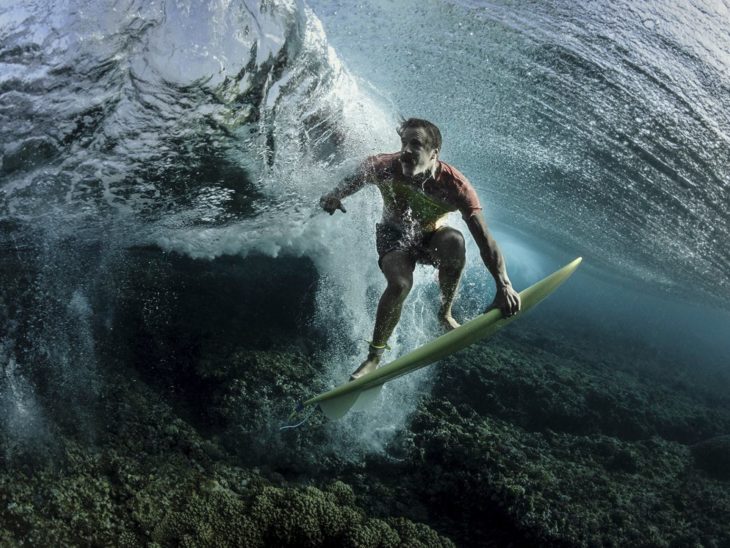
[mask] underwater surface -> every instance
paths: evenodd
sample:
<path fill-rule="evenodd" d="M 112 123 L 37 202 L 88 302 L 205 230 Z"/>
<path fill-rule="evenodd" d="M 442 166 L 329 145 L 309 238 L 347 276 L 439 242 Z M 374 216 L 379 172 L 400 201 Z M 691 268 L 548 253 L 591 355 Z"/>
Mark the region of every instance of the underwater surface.
<path fill-rule="evenodd" d="M 0 3 L 0 545 L 260 546 L 730 546 L 730 32 L 730 7 L 724 2 L 389 0 L 34 1 Z M 584 264 L 558 292 L 492 339 L 388 384 L 374 406 L 331 422 L 316 413 L 296 429 L 279 430 L 297 403 L 343 382 L 365 355 L 384 279 L 377 265 L 374 230 L 383 206 L 374 187 L 346 199 L 347 213 L 328 216 L 317 202 L 369 154 L 398 151 L 398 117 L 429 118 L 445 135 L 441 158 L 459 168 L 475 186 L 516 288 L 521 290 L 580 255 Z M 396 357 L 440 335 L 436 318 L 439 296 L 433 268 L 420 266 L 387 356 Z M 454 313 L 462 321 L 479 314 L 492 300 L 495 286 L 468 237 L 467 264 Z M 458 213 L 448 223 L 468 234 Z"/>

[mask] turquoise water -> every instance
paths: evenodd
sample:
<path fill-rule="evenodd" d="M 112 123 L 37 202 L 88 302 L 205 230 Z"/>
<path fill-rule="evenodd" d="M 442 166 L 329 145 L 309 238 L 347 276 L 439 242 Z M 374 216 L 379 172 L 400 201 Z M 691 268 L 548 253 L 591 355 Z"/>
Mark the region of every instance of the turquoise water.
<path fill-rule="evenodd" d="M 730 127 L 728 101 L 730 42 L 723 23 L 728 21 L 727 9 L 718 4 L 647 2 L 593 3 L 583 6 L 568 2 L 371 2 L 351 6 L 346 2 L 312 2 L 333 45 L 362 84 L 400 115 L 432 118 L 444 131 L 443 159 L 458 165 L 479 189 L 487 216 L 503 244 L 510 267 L 519 284 L 527 284 L 576 255 L 585 257 L 584 281 L 570 302 L 571 313 L 588 322 L 593 314 L 612 324 L 620 324 L 663 347 L 688 346 L 705 348 L 715 364 L 729 363 L 728 280 Z M 472 279 L 483 276 L 477 258 L 471 264 Z"/>

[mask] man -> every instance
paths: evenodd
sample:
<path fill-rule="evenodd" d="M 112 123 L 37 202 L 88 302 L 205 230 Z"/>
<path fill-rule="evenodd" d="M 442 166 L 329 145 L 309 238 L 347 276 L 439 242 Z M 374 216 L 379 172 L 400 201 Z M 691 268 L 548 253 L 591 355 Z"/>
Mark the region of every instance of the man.
<path fill-rule="evenodd" d="M 461 232 L 443 223 L 448 212 L 459 210 L 477 244 L 484 263 L 496 282 L 496 296 L 489 308 L 499 308 L 505 316 L 512 316 L 520 310 L 520 297 L 511 284 L 507 274 L 504 259 L 495 241 L 488 230 L 476 192 L 465 176 L 448 164 L 438 159 L 442 141 L 440 130 L 429 121 L 413 118 L 402 122 L 397 131 L 401 139 L 401 152 L 371 156 L 359 168 L 355 174 L 347 178 L 336 188 L 322 197 L 319 204 L 331 215 L 338 209 L 346 213 L 342 200 L 358 191 L 367 183 L 374 183 L 381 192 L 384 204 L 382 221 L 376 225 L 376 242 L 380 267 L 387 281 L 387 286 L 379 302 L 372 339 L 367 357 L 351 376 L 351 381 L 376 369 L 389 339 L 400 318 L 402 306 L 412 286 L 414 269 L 417 263 L 430 264 L 438 269 L 438 278 L 442 296 L 438 315 L 441 323 L 448 330 L 460 327 L 452 315 L 452 305 L 465 263 L 465 244 Z"/>

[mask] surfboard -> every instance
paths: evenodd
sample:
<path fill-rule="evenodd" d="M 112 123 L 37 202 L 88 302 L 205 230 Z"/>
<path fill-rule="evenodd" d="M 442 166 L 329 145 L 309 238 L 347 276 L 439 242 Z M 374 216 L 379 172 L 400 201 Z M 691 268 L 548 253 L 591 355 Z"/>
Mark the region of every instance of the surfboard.
<path fill-rule="evenodd" d="M 301 408 L 317 405 L 330 420 L 339 419 L 351 410 L 359 410 L 365 408 L 374 402 L 383 386 L 387 382 L 431 364 L 465 348 L 478 341 L 488 338 L 507 325 L 518 319 L 554 291 L 573 274 L 583 259 L 579 257 L 562 268 L 519 293 L 521 300 L 521 311 L 516 315 L 504 318 L 499 310 L 493 309 L 399 358 L 359 378 L 316 396 L 302 403 Z"/>

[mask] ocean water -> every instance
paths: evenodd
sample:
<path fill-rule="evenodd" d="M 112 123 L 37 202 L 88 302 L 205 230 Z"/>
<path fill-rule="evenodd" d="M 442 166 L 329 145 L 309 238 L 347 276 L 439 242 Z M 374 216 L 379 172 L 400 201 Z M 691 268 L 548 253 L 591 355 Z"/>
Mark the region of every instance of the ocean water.
<path fill-rule="evenodd" d="M 445 136 L 441 158 L 462 170 L 476 187 L 516 288 L 524 288 L 580 255 L 584 262 L 576 276 L 524 320 L 524 339 L 517 323 L 510 327 L 521 344 L 538 348 L 551 340 L 571 341 L 612 363 L 651 361 L 652 372 L 665 363 L 691 377 L 727 379 L 730 357 L 730 10 L 724 2 L 507 2 L 459 0 L 295 0 L 37 1 L 20 3 L 0 0 L 0 427 L 4 459 L 43 454 L 69 431 L 94 444 L 109 371 L 128 368 L 173 401 L 196 400 L 185 413 L 204 413 L 209 386 L 195 375 L 203 361 L 245 349 L 266 352 L 290 346 L 317 358 L 312 391 L 341 383 L 362 358 L 384 281 L 375 261 L 374 228 L 382 205 L 371 187 L 346 200 L 347 214 L 325 215 L 317 201 L 368 154 L 397 151 L 399 116 L 429 118 Z M 392 453 L 392 444 L 413 435 L 411 419 L 440 380 L 434 367 L 389 385 L 377 407 L 318 430 L 319 449 L 309 445 L 307 461 L 335 453 L 350 465 Z M 433 270 L 418 266 L 415 284 L 392 342 L 392 356 L 412 349 L 438 335 L 434 314 L 438 300 Z M 454 312 L 462 321 L 477 314 L 492 300 L 493 284 L 472 241 L 467 242 L 468 263 Z M 274 430 L 283 413 L 294 404 L 261 381 L 264 423 L 273 428 L 250 453 L 264 459 L 268 443 L 283 455 L 293 450 Z M 448 221 L 466 233 L 458 214 Z"/>
<path fill-rule="evenodd" d="M 653 323 L 637 310 L 659 310 L 654 316 L 672 316 L 684 332 L 711 332 L 704 344 L 719 343 L 727 356 L 727 329 L 718 332 L 712 325 L 728 324 L 728 240 L 729 173 L 728 64 L 727 6 L 722 3 L 598 2 L 577 6 L 569 2 L 361 2 L 355 7 L 346 2 L 313 2 L 331 42 L 359 78 L 387 97 L 393 111 L 406 116 L 424 116 L 441 125 L 444 135 L 443 158 L 460 167 L 480 190 L 486 214 L 502 241 L 510 265 L 522 285 L 576 255 L 585 257 L 585 274 L 597 279 L 596 295 L 603 282 L 615 287 L 615 295 L 602 300 L 593 295 L 589 284 L 582 292 L 586 306 L 574 306 L 576 314 L 589 309 L 591 316 L 607 308 L 634 328 L 649 325 L 668 334 L 664 344 L 676 339 L 678 333 L 663 322 Z M 651 294 L 652 304 L 636 303 L 640 294 Z"/>

